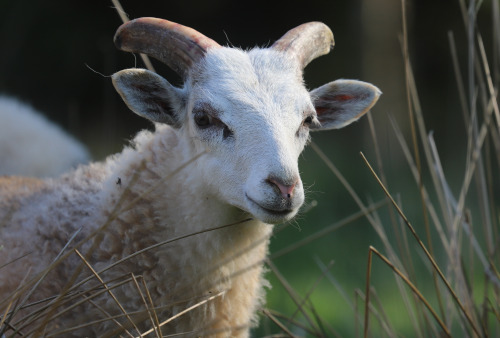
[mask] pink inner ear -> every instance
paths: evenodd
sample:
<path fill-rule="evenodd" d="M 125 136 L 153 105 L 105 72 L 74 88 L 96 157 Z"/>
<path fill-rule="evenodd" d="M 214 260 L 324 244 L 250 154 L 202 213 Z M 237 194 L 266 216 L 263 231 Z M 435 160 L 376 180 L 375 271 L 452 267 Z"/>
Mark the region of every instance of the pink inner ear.
<path fill-rule="evenodd" d="M 346 101 L 354 99 L 354 96 L 345 94 L 341 95 L 343 94 L 339 95 L 337 95 L 333 97 L 333 100 L 338 101 Z"/>
<path fill-rule="evenodd" d="M 318 116 L 323 114 L 326 110 L 327 112 L 327 108 L 323 107 L 316 107 L 316 112 Z"/>

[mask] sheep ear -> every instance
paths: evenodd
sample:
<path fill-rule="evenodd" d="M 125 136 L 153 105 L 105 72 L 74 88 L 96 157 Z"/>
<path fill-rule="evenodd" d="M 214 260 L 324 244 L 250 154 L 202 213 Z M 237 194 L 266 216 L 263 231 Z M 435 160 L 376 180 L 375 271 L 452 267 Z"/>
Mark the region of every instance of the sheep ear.
<path fill-rule="evenodd" d="M 129 108 L 137 114 L 151 121 L 156 122 L 165 123 L 176 127 L 180 127 L 180 120 L 178 114 L 182 101 L 179 90 L 171 85 L 168 81 L 155 73 L 144 69 L 137 69 L 126 69 L 113 74 L 112 81 L 115 88 Z"/>
<path fill-rule="evenodd" d="M 324 85 L 310 92 L 316 111 L 320 125 L 310 127 L 312 131 L 317 130 L 339 129 L 357 120 L 365 114 L 377 101 L 381 93 L 378 88 L 368 83 L 352 80 L 337 80 Z"/>

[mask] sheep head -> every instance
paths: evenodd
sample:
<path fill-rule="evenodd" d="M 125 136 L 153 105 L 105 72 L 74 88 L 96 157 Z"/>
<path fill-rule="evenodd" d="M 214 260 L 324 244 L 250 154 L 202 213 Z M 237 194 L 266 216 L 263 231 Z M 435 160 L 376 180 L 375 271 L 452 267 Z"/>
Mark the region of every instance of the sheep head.
<path fill-rule="evenodd" d="M 341 128 L 360 118 L 374 105 L 381 92 L 371 84 L 352 80 L 339 80 L 331 82 L 309 92 L 304 86 L 302 77 L 303 69 L 313 59 L 330 51 L 334 44 L 333 35 L 327 26 L 318 22 L 306 23 L 291 30 L 269 48 L 246 51 L 221 46 L 193 29 L 169 21 L 153 18 L 141 18 L 122 25 L 115 36 L 115 43 L 121 50 L 145 53 L 165 63 L 184 78 L 183 88 L 176 88 L 159 75 L 144 69 L 126 69 L 113 75 L 113 84 L 131 110 L 152 121 L 171 125 L 185 142 L 192 156 L 208 149 L 208 154 L 200 159 L 199 174 L 206 184 L 208 192 L 223 202 L 236 207 L 267 223 L 276 223 L 289 220 L 296 214 L 304 200 L 304 191 L 298 168 L 298 158 L 308 141 L 310 131 Z"/>

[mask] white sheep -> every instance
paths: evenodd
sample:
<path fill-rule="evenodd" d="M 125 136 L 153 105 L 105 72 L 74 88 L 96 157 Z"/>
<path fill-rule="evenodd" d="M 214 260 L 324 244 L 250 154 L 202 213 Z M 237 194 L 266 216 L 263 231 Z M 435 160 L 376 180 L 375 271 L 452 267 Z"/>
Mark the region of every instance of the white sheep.
<path fill-rule="evenodd" d="M 116 46 L 125 51 L 146 53 L 166 63 L 184 78 L 183 88 L 177 88 L 155 73 L 142 69 L 127 69 L 113 75 L 113 84 L 131 110 L 157 124 L 155 132 L 141 131 L 130 146 L 103 162 L 84 166 L 57 179 L 0 178 L 0 266 L 12 261 L 0 270 L 0 297 L 6 298 L 0 306 L 1 315 L 26 288 L 14 292 L 22 282 L 33 284 L 71 238 L 70 247 L 76 247 L 103 282 L 97 282 L 97 276 L 76 288 L 66 289 L 91 274 L 88 266 L 81 267 L 83 259 L 71 252 L 59 265 L 53 267 L 30 296 L 30 301 L 45 300 L 57 302 L 53 297 L 65 292 L 71 303 L 60 303 L 57 311 L 48 312 L 36 321 L 44 329 L 35 333 L 92 336 L 120 332 L 126 329 L 135 334 L 189 308 L 194 308 L 160 327 L 162 334 L 185 333 L 191 336 L 247 337 L 257 320 L 256 311 L 264 302 L 263 262 L 267 255 L 269 238 L 274 224 L 291 220 L 304 202 L 304 191 L 298 168 L 298 158 L 309 139 L 309 131 L 340 128 L 358 119 L 374 105 L 381 92 L 371 84 L 350 80 L 333 81 L 308 93 L 302 79 L 303 68 L 316 57 L 328 53 L 333 45 L 333 35 L 328 27 L 318 22 L 307 23 L 291 30 L 269 48 L 245 51 L 221 46 L 193 29 L 161 19 L 141 18 L 120 26 L 115 38 Z M 148 297 L 145 289 L 140 293 L 130 274 L 144 279 L 159 318 L 147 311 Z M 7 321 L 26 335 L 32 327 L 22 326 L 31 308 L 18 313 Z M 106 269 L 110 265 L 134 253 L 169 239 L 173 241 L 154 247 Z M 74 310 L 57 315 L 59 310 L 85 298 L 90 297 Z M 233 225 L 207 232 L 201 231 L 228 224 Z M 63 330 L 86 323 L 90 324 L 67 332 Z M 105 282 L 114 296 L 102 289 Z M 126 319 L 122 312 L 131 313 Z"/>
<path fill-rule="evenodd" d="M 57 177 L 80 164 L 89 162 L 89 155 L 86 148 L 59 127 L 45 118 L 38 112 L 30 106 L 14 98 L 0 95 L 0 175 L 17 175 L 37 177 Z"/>

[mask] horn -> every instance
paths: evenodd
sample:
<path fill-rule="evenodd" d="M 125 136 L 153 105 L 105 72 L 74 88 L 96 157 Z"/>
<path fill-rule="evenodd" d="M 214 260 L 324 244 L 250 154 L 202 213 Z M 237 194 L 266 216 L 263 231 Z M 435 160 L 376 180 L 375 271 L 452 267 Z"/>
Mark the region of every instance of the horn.
<path fill-rule="evenodd" d="M 271 48 L 288 53 L 297 59 L 303 70 L 311 61 L 318 57 L 326 54 L 330 52 L 334 45 L 334 39 L 333 34 L 329 27 L 320 22 L 309 22 L 296 27 L 287 32 L 287 33 L 273 44 Z"/>
<path fill-rule="evenodd" d="M 114 42 L 117 48 L 124 51 L 136 53 L 143 53 L 155 58 L 166 64 L 184 78 L 193 64 L 203 58 L 208 49 L 221 47 L 218 43 L 193 29 L 173 22 L 162 19 L 147 17 L 143 17 L 130 21 L 120 26 L 117 31 L 114 38 Z"/>

